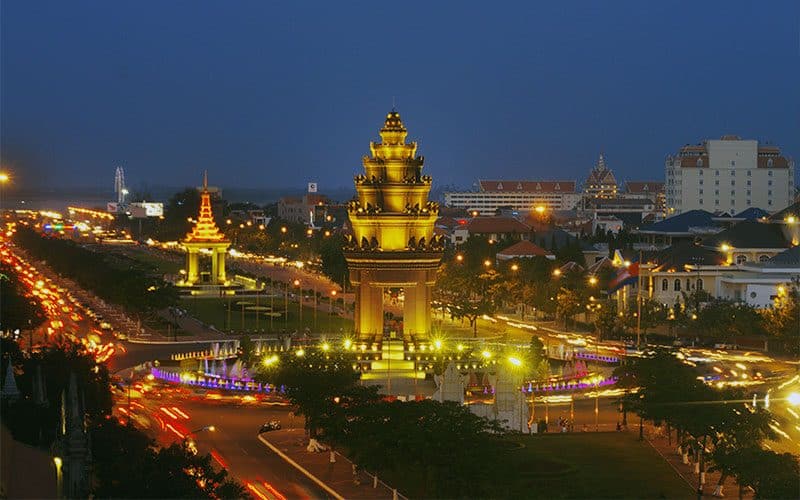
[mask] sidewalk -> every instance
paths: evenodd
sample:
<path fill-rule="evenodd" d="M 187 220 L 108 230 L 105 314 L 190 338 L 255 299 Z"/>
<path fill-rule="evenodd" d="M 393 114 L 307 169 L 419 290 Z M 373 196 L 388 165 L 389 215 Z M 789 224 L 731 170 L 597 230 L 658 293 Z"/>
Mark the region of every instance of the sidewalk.
<path fill-rule="evenodd" d="M 374 488 L 374 476 L 363 471 L 359 471 L 358 477 L 360 485 L 354 483 L 352 463 L 348 459 L 337 452 L 335 455 L 336 463 L 330 463 L 330 451 L 310 452 L 306 450 L 308 440 L 303 429 L 286 429 L 262 434 L 258 438 L 268 447 L 277 449 L 277 453 L 285 460 L 326 490 L 335 498 L 358 499 L 405 499 L 399 492 L 395 492 L 387 485 L 381 481 L 377 480 L 377 488 Z"/>
<path fill-rule="evenodd" d="M 672 445 L 662 430 L 651 425 L 645 425 L 644 438 L 679 475 L 697 492 L 698 475 L 695 471 L 693 463 L 684 464 L 681 457 L 677 451 L 678 442 L 673 434 Z M 705 482 L 703 489 L 703 497 L 712 498 L 720 478 L 720 473 L 706 471 Z M 722 492 L 725 497 L 738 497 L 739 487 L 734 478 L 729 477 L 724 481 Z M 745 488 L 742 492 L 742 499 L 752 499 L 754 495 L 752 490 Z M 638 433 L 638 425 L 629 425 L 629 431 Z"/>

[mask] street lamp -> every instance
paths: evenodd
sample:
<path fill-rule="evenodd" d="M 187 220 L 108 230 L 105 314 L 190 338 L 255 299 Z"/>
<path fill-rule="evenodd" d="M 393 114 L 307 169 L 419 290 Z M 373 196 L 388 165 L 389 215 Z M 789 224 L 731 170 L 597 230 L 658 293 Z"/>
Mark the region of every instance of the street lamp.
<path fill-rule="evenodd" d="M 205 431 L 213 432 L 217 431 L 214 425 L 207 425 L 209 426 L 204 426 L 197 429 L 191 431 L 185 435 L 184 439 L 186 439 L 190 436 L 197 433 Z"/>
<path fill-rule="evenodd" d="M 56 468 L 57 483 L 56 488 L 56 498 L 62 498 L 63 480 L 63 475 L 62 468 L 63 462 L 60 457 L 53 457 L 53 461 Z"/>
<path fill-rule="evenodd" d="M 553 276 L 557 278 L 561 276 L 562 273 L 560 269 L 556 268 L 552 273 Z"/>
<path fill-rule="evenodd" d="M 457 254 L 455 258 L 457 262 L 462 263 L 464 259 L 464 256 L 461 254 Z"/>
<path fill-rule="evenodd" d="M 300 326 L 302 329 L 302 314 L 303 296 L 302 289 L 300 286 L 300 280 L 296 278 L 293 282 L 294 287 L 299 289 L 299 294 L 298 298 L 299 306 L 299 318 Z"/>
<path fill-rule="evenodd" d="M 488 259 L 483 262 L 484 266 L 488 268 L 492 265 L 490 260 Z"/>
<path fill-rule="evenodd" d="M 333 324 L 332 326 L 333 321 L 332 316 L 333 318 L 333 306 L 335 298 L 337 294 L 337 290 L 331 290 L 330 292 L 329 305 L 329 317 L 328 324 L 330 333 L 331 332 L 333 332 Z"/>

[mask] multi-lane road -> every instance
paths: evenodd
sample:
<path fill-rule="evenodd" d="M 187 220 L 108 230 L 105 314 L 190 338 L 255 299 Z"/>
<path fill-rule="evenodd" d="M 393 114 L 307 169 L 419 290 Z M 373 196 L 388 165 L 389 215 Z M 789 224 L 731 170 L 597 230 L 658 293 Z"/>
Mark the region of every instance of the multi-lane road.
<path fill-rule="evenodd" d="M 327 494 L 307 478 L 266 447 L 258 438 L 259 429 L 265 422 L 276 420 L 286 429 L 303 427 L 303 418 L 293 416 L 288 406 L 251 403 L 241 403 L 197 396 L 190 392 L 159 386 L 143 396 L 132 400 L 129 407 L 125 393 L 119 393 L 115 413 L 122 421 L 130 416 L 136 424 L 165 445 L 186 439 L 193 441 L 200 453 L 209 453 L 219 465 L 244 484 L 257 497 L 277 499 L 286 498 L 327 498 Z"/>

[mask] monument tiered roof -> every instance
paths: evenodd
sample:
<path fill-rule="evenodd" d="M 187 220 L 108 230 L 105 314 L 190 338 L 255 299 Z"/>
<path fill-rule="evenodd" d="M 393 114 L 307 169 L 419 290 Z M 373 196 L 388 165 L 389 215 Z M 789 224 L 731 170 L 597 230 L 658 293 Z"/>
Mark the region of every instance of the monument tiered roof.
<path fill-rule="evenodd" d="M 225 235 L 221 233 L 214 220 L 213 216 L 207 179 L 207 172 L 205 172 L 203 179 L 203 190 L 201 193 L 201 204 L 197 220 L 191 232 L 187 234 L 185 242 L 196 243 L 222 243 L 227 242 Z"/>

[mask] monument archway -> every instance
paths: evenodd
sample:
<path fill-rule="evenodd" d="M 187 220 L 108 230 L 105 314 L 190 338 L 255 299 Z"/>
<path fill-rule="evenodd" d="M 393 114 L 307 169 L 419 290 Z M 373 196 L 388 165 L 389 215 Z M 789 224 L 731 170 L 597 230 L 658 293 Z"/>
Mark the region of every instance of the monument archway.
<path fill-rule="evenodd" d="M 384 288 L 402 287 L 405 295 L 403 310 L 403 336 L 405 340 L 417 343 L 427 341 L 431 331 L 431 293 L 443 249 L 443 239 L 434 235 L 434 225 L 439 209 L 438 204 L 428 200 L 432 178 L 421 174 L 424 158 L 416 155 L 417 146 L 416 142 L 406 143 L 407 132 L 398 113 L 393 109 L 387 116 L 383 127 L 380 131 L 381 143 L 370 142 L 371 155 L 363 158 L 365 173 L 355 176 L 357 197 L 349 203 L 348 211 L 353 233 L 345 250 L 350 278 L 355 290 L 355 332 L 361 341 L 381 341 L 384 328 Z"/>

